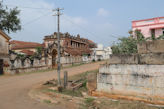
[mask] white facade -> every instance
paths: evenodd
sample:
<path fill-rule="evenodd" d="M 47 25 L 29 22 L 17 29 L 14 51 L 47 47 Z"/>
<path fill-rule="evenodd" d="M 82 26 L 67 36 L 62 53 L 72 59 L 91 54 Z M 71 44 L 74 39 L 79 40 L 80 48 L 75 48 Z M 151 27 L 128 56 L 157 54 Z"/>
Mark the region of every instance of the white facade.
<path fill-rule="evenodd" d="M 92 59 L 93 60 L 97 61 L 98 60 L 105 60 L 110 58 L 110 54 L 112 54 L 112 52 L 111 47 L 109 47 L 103 48 L 105 47 L 101 44 L 98 44 L 97 48 L 93 48 Z"/>

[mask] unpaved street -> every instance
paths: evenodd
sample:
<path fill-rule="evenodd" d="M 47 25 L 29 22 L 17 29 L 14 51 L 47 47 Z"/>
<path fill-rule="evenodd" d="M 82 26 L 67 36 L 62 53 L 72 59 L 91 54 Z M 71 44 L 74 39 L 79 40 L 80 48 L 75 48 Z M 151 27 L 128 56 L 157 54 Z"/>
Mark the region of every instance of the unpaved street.
<path fill-rule="evenodd" d="M 52 78 L 57 78 L 57 72 L 55 71 L 52 71 L 48 72 L 36 73 L 18 76 L 1 76 L 0 79 L 0 109 L 54 109 L 53 107 L 46 105 L 48 104 L 41 103 L 32 99 L 28 96 L 28 93 L 32 87 L 47 80 L 54 79 Z M 104 62 L 98 62 L 96 63 L 87 64 L 75 67 L 65 69 L 63 69 L 68 71 L 69 75 L 75 75 L 75 74 L 84 72 L 92 70 L 98 69 L 99 65 L 103 63 Z M 61 76 L 63 76 L 62 74 Z M 63 71 L 62 72 L 63 74 Z"/>

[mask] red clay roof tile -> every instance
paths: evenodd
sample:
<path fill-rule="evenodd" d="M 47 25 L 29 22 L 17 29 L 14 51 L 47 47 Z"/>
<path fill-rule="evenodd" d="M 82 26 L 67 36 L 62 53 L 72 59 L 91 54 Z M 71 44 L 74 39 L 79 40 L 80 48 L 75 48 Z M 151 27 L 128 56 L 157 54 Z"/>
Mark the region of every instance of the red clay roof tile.
<path fill-rule="evenodd" d="M 12 41 L 10 41 L 11 49 L 12 50 L 21 49 L 30 48 L 43 47 L 44 47 L 44 44 L 42 44 L 34 42 L 27 42 L 14 40 Z"/>

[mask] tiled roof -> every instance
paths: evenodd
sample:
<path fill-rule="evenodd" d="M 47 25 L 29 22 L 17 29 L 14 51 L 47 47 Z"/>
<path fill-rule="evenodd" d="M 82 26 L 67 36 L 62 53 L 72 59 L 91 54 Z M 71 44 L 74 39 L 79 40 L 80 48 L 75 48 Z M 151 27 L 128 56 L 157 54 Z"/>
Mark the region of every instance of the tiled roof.
<path fill-rule="evenodd" d="M 34 42 L 27 42 L 14 40 L 12 41 L 10 41 L 11 49 L 12 50 L 21 49 L 30 48 L 43 47 L 44 47 L 44 44 L 42 44 Z"/>
<path fill-rule="evenodd" d="M 20 52 L 30 56 L 34 55 L 34 52 L 29 50 L 24 50 L 20 51 Z"/>

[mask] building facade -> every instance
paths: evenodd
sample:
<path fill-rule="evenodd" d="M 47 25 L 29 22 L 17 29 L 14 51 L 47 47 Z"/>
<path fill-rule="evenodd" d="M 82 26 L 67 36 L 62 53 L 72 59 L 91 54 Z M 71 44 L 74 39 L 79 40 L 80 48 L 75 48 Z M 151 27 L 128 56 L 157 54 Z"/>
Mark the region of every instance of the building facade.
<path fill-rule="evenodd" d="M 91 49 L 90 49 L 93 44 L 94 43 L 91 43 L 88 39 L 82 38 L 80 38 L 80 35 L 74 36 L 73 36 L 68 33 L 60 33 L 60 42 L 61 48 L 62 48 L 64 53 L 63 55 L 75 56 L 90 55 L 91 53 Z M 51 48 L 50 45 L 51 47 L 54 43 L 57 44 L 57 35 L 56 31 L 53 35 L 45 36 L 44 40 L 44 44 L 45 48 Z"/>
<path fill-rule="evenodd" d="M 93 48 L 92 59 L 93 60 L 97 61 L 98 60 L 104 60 L 109 59 L 111 54 L 112 54 L 112 50 L 111 47 L 105 47 L 101 44 L 98 44 L 97 48 Z"/>
<path fill-rule="evenodd" d="M 30 42 L 18 41 L 14 40 L 10 42 L 10 50 L 9 54 L 10 58 L 10 67 L 8 71 L 10 71 L 10 74 L 14 74 L 19 73 L 33 71 L 40 69 L 55 68 L 57 67 L 58 49 L 57 33 L 54 33 L 54 34 L 46 36 L 44 38 L 43 44 L 38 43 L 34 42 Z M 97 45 L 93 42 L 89 40 L 84 38 L 80 38 L 80 35 L 74 36 L 73 36 L 68 33 L 60 33 L 60 40 L 61 50 L 60 54 L 61 54 L 60 61 L 62 66 L 69 66 L 75 64 L 82 64 L 80 63 L 91 61 L 90 57 L 91 57 L 92 52 L 91 48 L 96 46 Z M 36 48 L 38 47 L 42 47 L 41 52 L 38 52 Z"/>
<path fill-rule="evenodd" d="M 92 49 L 90 49 L 96 46 L 96 44 L 95 43 L 87 39 L 79 37 L 81 36 L 79 35 L 75 36 L 71 35 L 68 33 L 60 33 L 60 38 L 61 54 L 61 63 L 64 64 L 79 63 L 83 61 L 83 58 L 85 60 L 84 61 L 89 60 L 90 57 L 92 53 Z M 47 36 L 44 37 L 44 44 L 46 53 L 49 55 L 49 58 L 52 58 L 52 66 L 56 66 L 57 60 L 57 33 L 55 32 L 54 34 Z M 86 57 L 84 58 L 82 57 Z"/>
<path fill-rule="evenodd" d="M 11 38 L 6 34 L 2 31 L 0 29 L 0 74 L 6 73 L 5 72 L 5 66 L 6 68 L 9 64 L 9 41 Z"/>
<path fill-rule="evenodd" d="M 153 18 L 141 20 L 132 21 L 132 29 L 133 31 L 138 30 L 145 36 L 145 38 L 151 37 L 153 35 L 156 37 L 158 37 L 162 35 L 164 35 L 164 17 L 155 17 L 157 18 Z"/>

